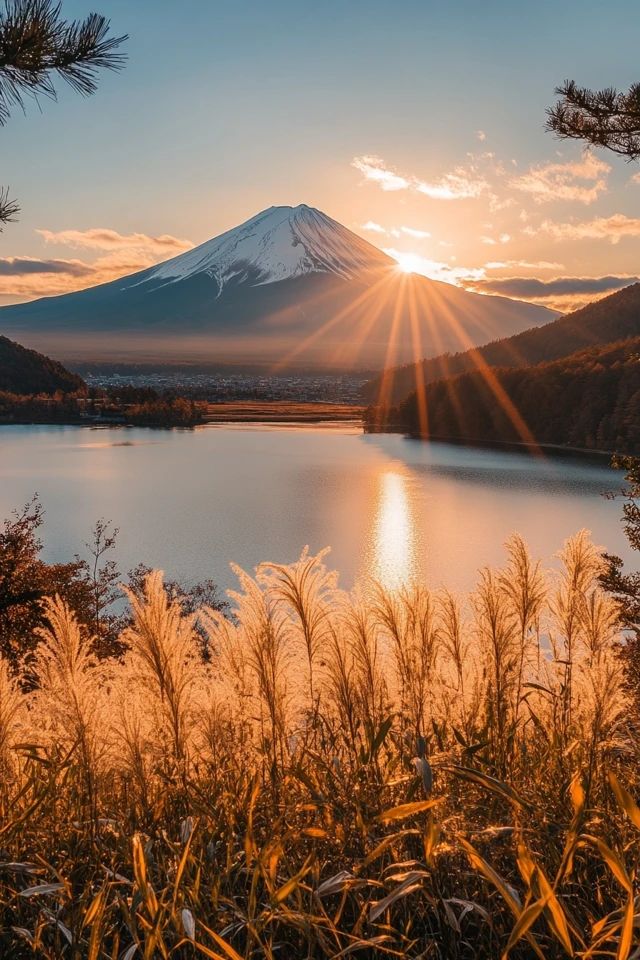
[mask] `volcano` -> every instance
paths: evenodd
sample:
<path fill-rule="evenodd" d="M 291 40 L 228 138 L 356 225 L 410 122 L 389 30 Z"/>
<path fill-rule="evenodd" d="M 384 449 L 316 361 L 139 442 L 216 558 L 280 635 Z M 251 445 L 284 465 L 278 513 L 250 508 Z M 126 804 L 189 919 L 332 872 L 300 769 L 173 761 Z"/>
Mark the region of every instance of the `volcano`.
<path fill-rule="evenodd" d="M 59 358 L 134 361 L 247 363 L 293 369 L 307 367 L 341 370 L 373 369 L 390 363 L 401 363 L 448 351 L 458 351 L 549 322 L 556 315 L 545 308 L 515 300 L 471 293 L 449 284 L 402 272 L 395 260 L 319 210 L 303 205 L 270 207 L 238 226 L 172 259 L 132 275 L 85 290 L 0 308 L 0 332 Z"/>

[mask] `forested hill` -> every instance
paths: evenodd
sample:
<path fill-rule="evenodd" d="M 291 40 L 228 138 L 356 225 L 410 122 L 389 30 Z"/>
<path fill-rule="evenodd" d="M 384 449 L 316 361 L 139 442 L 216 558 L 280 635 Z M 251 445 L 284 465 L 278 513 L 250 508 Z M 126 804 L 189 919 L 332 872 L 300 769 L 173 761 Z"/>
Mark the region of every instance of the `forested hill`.
<path fill-rule="evenodd" d="M 605 298 L 547 324 L 501 340 L 494 341 L 478 349 L 454 354 L 446 354 L 421 362 L 425 384 L 477 368 L 479 364 L 512 368 L 532 365 L 565 357 L 591 346 L 618 342 L 627 338 L 640 336 L 640 283 L 636 283 Z M 416 364 L 397 368 L 387 382 L 392 381 L 390 402 L 397 404 L 416 388 Z M 367 398 L 374 403 L 380 394 L 380 377 L 368 382 L 365 390 Z"/>
<path fill-rule="evenodd" d="M 444 439 L 458 439 L 467 441 L 518 442 L 534 439 L 537 443 L 636 454 L 640 453 L 640 336 L 602 347 L 593 347 L 563 359 L 526 368 L 496 368 L 489 377 L 478 371 L 460 374 L 449 379 L 433 382 L 426 387 L 426 404 L 429 436 Z M 413 435 L 423 434 L 424 414 L 421 420 L 416 392 L 408 396 L 389 417 Z"/>
<path fill-rule="evenodd" d="M 20 395 L 43 394 L 52 394 L 58 391 L 66 393 L 84 390 L 86 386 L 82 378 L 68 371 L 59 363 L 35 351 L 25 348 L 3 336 L 0 336 L 0 391 Z"/>

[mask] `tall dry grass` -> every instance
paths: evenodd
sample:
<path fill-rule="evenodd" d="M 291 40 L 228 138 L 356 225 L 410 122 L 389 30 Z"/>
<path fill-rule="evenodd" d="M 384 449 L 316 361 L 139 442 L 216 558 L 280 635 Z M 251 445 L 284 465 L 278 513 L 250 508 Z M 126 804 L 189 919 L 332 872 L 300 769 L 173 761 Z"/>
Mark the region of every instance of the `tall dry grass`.
<path fill-rule="evenodd" d="M 65 605 L 53 598 L 27 685 L 0 661 L 0 956 L 61 958 L 208 957 L 218 958 L 379 957 L 631 957 L 640 913 L 635 884 L 640 824 L 637 731 L 618 657 L 618 609 L 597 585 L 602 559 L 584 532 L 563 546 L 556 569 L 543 571 L 518 536 L 509 540 L 504 570 L 482 570 L 475 593 L 464 600 L 414 583 L 393 591 L 365 582 L 349 595 L 340 590 L 321 553 L 288 566 L 265 564 L 252 577 L 241 571 L 231 617 L 209 609 L 188 617 L 165 593 L 159 572 L 150 574 L 141 595 L 129 594 L 133 624 L 122 637 L 126 652 L 120 661 L 103 663 Z M 203 662 L 196 618 L 208 636 L 211 661 Z"/>

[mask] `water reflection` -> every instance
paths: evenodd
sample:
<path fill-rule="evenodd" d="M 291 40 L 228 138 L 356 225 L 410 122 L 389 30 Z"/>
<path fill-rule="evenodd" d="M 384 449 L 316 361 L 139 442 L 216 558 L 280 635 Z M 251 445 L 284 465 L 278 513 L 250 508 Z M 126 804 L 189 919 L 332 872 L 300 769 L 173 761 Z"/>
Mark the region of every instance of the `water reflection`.
<path fill-rule="evenodd" d="M 380 473 L 377 479 L 376 504 L 372 533 L 370 571 L 376 579 L 389 589 L 396 589 L 410 581 L 417 574 L 416 541 L 416 525 L 412 507 L 408 475 L 395 466 Z"/>

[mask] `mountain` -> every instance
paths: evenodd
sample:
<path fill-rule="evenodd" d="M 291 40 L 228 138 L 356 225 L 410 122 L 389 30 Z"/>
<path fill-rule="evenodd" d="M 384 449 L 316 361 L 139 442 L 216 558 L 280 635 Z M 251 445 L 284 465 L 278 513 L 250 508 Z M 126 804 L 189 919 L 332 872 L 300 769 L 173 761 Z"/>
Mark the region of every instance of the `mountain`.
<path fill-rule="evenodd" d="M 393 370 L 384 375 L 385 393 L 392 403 L 398 403 L 414 389 L 418 381 L 428 383 L 473 370 L 480 366 L 520 368 L 564 357 L 593 346 L 613 343 L 640 336 L 640 283 L 635 283 L 605 298 L 542 326 L 505 338 L 493 341 L 478 349 L 452 354 L 445 354 Z M 367 399 L 373 402 L 379 397 L 383 382 L 383 374 L 367 383 L 365 390 Z"/>
<path fill-rule="evenodd" d="M 166 262 L 130 276 L 82 291 L 0 309 L 0 330 L 64 358 L 198 360 L 320 366 L 347 369 L 379 367 L 386 362 L 401 363 L 412 357 L 475 345 L 547 322 L 555 315 L 544 308 L 504 298 L 478 295 L 420 276 L 403 274 L 394 260 L 319 210 L 304 205 L 271 207 L 232 230 Z"/>
<path fill-rule="evenodd" d="M 0 335 L 0 391 L 19 395 L 42 394 L 52 394 L 58 391 L 73 392 L 85 389 L 85 384 L 81 378 L 65 369 L 61 364 L 33 350 L 27 349 Z"/>
<path fill-rule="evenodd" d="M 434 438 L 463 440 L 467 442 L 534 443 L 631 454 L 640 454 L 640 335 L 623 341 L 588 348 L 557 360 L 523 368 L 496 367 L 488 377 L 484 371 L 475 370 L 426 384 L 423 403 L 414 390 L 392 414 L 392 420 L 413 435 L 428 435 Z"/>

